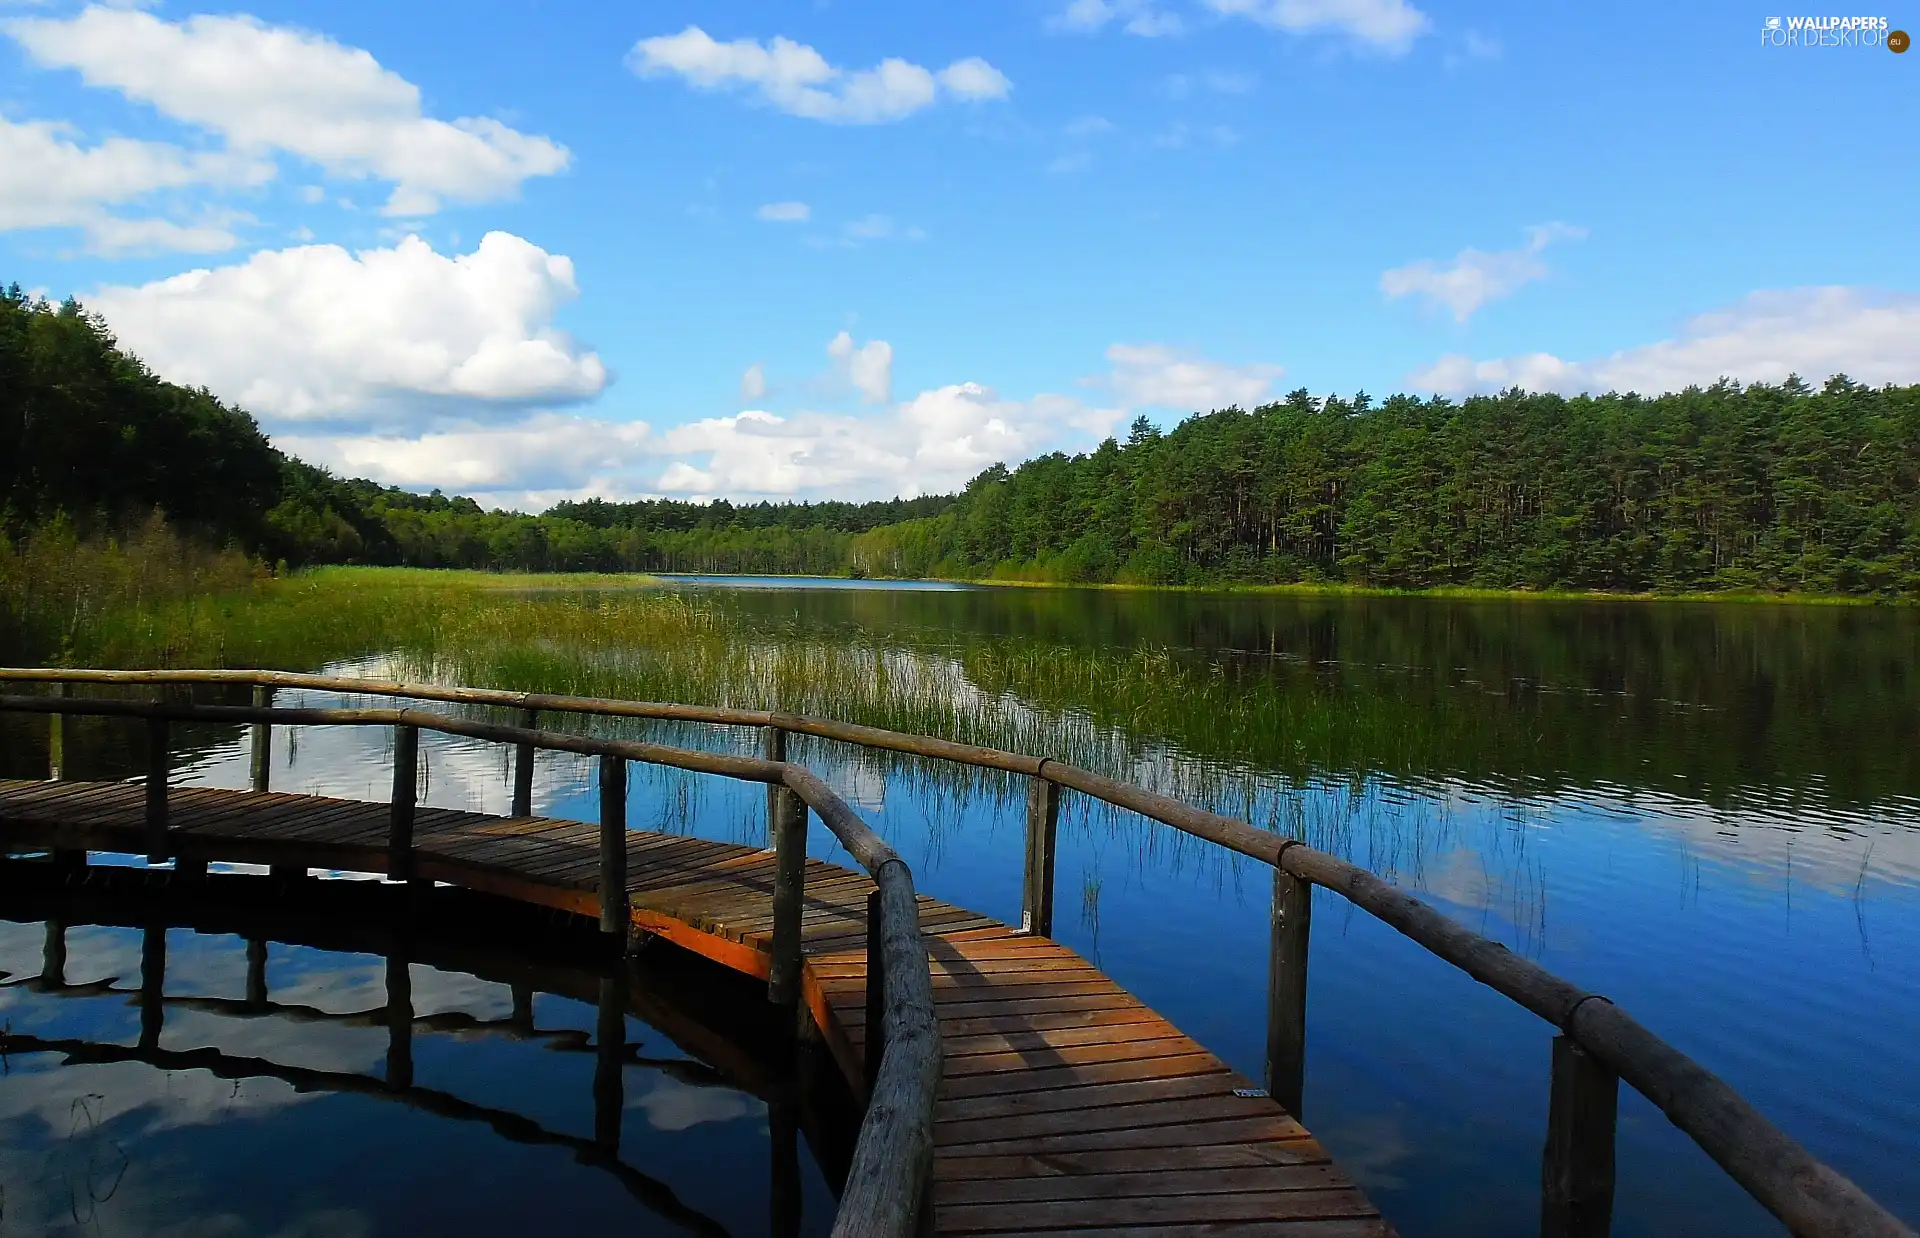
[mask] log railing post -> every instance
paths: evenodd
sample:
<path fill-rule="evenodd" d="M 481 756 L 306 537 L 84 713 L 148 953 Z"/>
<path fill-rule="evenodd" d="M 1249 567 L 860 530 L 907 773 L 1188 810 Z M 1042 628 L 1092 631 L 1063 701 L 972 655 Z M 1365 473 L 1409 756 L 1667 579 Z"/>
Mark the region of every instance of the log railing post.
<path fill-rule="evenodd" d="M 397 951 L 388 956 L 386 962 L 386 986 L 387 994 L 386 1019 L 389 1035 L 389 1042 L 385 1066 L 385 1084 L 389 1090 L 406 1090 L 413 1085 L 413 1061 L 411 1051 L 411 1031 L 413 1019 L 410 968 L 406 957 Z"/>
<path fill-rule="evenodd" d="M 166 926 L 156 921 L 151 921 L 144 927 L 142 947 L 140 994 L 140 1029 L 138 1044 L 143 1051 L 151 1051 L 158 1048 L 164 1021 L 164 976 L 166 964 Z"/>
<path fill-rule="evenodd" d="M 1266 1078 L 1268 1094 L 1297 1119 L 1301 1112 L 1304 1075 L 1308 957 L 1311 904 L 1311 884 L 1276 865 L 1271 916 L 1268 1028 L 1266 1062 Z"/>
<path fill-rule="evenodd" d="M 149 863 L 161 863 L 171 855 L 168 834 L 169 724 L 165 718 L 150 717 L 147 724 L 148 742 L 145 809 L 145 822 Z"/>
<path fill-rule="evenodd" d="M 256 792 L 268 792 L 270 785 L 271 736 L 272 728 L 270 723 L 258 722 L 250 726 L 250 789 Z M 268 685 L 255 685 L 252 690 L 252 703 L 255 708 L 271 708 L 275 691 Z"/>
<path fill-rule="evenodd" d="M 600 813 L 600 873 L 599 877 L 600 929 L 605 934 L 621 934 L 623 942 L 630 923 L 628 896 L 626 886 L 626 832 L 627 766 L 624 758 L 610 754 L 602 754 L 599 767 Z"/>
<path fill-rule="evenodd" d="M 872 1096 L 885 1050 L 885 1028 L 884 1023 L 886 974 L 883 941 L 883 917 L 881 892 L 877 889 L 869 894 L 867 902 L 866 942 L 865 1013 L 863 1052 L 866 1090 L 868 1097 Z"/>
<path fill-rule="evenodd" d="M 1051 937 L 1054 901 L 1055 846 L 1060 798 L 1059 786 L 1037 775 L 1028 781 L 1025 868 L 1023 884 L 1022 931 L 1040 937 Z"/>
<path fill-rule="evenodd" d="M 535 755 L 535 746 L 530 743 L 516 744 L 514 751 L 513 788 L 510 815 L 515 818 L 532 816 L 532 791 Z M 538 729 L 538 711 L 526 708 L 518 715 L 518 726 L 529 730 Z"/>
<path fill-rule="evenodd" d="M 782 1006 L 793 1007 L 799 999 L 801 966 L 801 928 L 804 894 L 808 808 L 799 795 L 783 787 L 770 787 L 770 802 L 773 812 L 769 825 L 775 856 L 772 914 L 773 918 L 768 991 L 769 1001 Z"/>
<path fill-rule="evenodd" d="M 785 763 L 787 759 L 787 731 L 777 727 L 764 728 L 762 739 L 762 757 L 769 762 Z M 766 790 L 768 839 L 769 848 L 777 848 L 774 832 L 779 820 L 779 800 L 784 788 L 777 784 L 769 783 Z"/>
<path fill-rule="evenodd" d="M 593 1087 L 594 1139 L 600 1149 L 610 1155 L 617 1153 L 620 1141 L 623 1107 L 623 1069 L 626 1057 L 625 1028 L 625 988 L 620 975 L 600 978 L 595 1039 L 596 1059 Z"/>
<path fill-rule="evenodd" d="M 394 727 L 394 764 L 390 816 L 388 878 L 395 881 L 410 880 L 413 872 L 412 842 L 416 809 L 418 770 L 418 728 L 404 725 Z"/>
<path fill-rule="evenodd" d="M 1614 1189 L 1618 1079 L 1569 1037 L 1560 1034 L 1553 1039 L 1548 1132 L 1543 1156 L 1541 1233 L 1544 1238 L 1605 1238 L 1610 1228 Z"/>
<path fill-rule="evenodd" d="M 66 760 L 67 716 L 61 713 L 51 713 L 49 717 L 49 777 L 56 782 L 64 778 L 67 764 Z M 62 681 L 53 685 L 52 692 L 55 697 L 64 699 L 72 697 L 72 684 Z"/>

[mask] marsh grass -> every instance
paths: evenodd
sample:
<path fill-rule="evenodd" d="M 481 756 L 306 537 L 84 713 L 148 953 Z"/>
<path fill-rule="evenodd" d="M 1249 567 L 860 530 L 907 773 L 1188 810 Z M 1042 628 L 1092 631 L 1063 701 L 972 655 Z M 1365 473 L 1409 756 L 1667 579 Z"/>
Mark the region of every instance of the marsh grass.
<path fill-rule="evenodd" d="M 63 517 L 13 538 L 0 535 L 0 645 L 20 661 L 61 662 L 85 657 L 105 627 L 144 632 L 146 645 L 163 661 L 180 641 L 193 639 L 179 618 L 212 597 L 252 597 L 271 579 L 264 565 L 236 549 L 212 549 L 177 532 L 158 511 L 120 534 L 84 536 Z"/>

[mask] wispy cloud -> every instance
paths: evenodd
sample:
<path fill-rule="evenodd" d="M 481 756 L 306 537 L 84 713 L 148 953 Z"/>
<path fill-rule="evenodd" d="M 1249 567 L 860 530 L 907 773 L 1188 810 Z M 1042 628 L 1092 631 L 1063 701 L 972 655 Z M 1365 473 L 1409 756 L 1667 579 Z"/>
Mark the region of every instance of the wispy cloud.
<path fill-rule="evenodd" d="M 1528 228 L 1525 242 L 1517 249 L 1489 252 L 1468 247 L 1447 264 L 1425 259 L 1385 271 L 1380 278 L 1380 288 L 1390 300 L 1416 295 L 1448 308 L 1457 322 L 1464 322 L 1486 303 L 1511 295 L 1526 284 L 1545 278 L 1550 271 L 1541 254 L 1552 242 L 1581 239 L 1587 235 L 1586 228 L 1555 222 Z"/>
<path fill-rule="evenodd" d="M 936 71 L 900 58 L 886 58 L 871 69 L 849 70 L 832 65 L 815 48 L 778 36 L 764 44 L 748 37 L 721 43 L 696 25 L 675 34 L 642 39 L 631 49 L 626 63 L 642 77 L 676 77 L 697 88 L 711 90 L 747 88 L 768 104 L 791 115 L 832 123 L 869 124 L 897 121 L 933 105 L 941 96 L 964 101 L 1000 100 L 1009 96 L 1013 85 L 1005 75 L 979 56 L 964 58 Z"/>

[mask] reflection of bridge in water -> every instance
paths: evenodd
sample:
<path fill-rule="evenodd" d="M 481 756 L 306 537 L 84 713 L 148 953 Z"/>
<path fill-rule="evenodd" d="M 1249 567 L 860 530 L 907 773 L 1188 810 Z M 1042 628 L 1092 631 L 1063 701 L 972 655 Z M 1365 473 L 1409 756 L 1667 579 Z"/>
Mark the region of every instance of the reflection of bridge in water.
<path fill-rule="evenodd" d="M 46 922 L 41 972 L 0 981 L 1 986 L 65 1000 L 127 996 L 140 1008 L 140 1029 L 135 1045 L 0 1032 L 0 1054 L 56 1052 L 69 1064 L 139 1063 L 165 1071 L 199 1071 L 227 1080 L 273 1079 L 302 1092 L 350 1094 L 396 1103 L 451 1121 L 477 1123 L 512 1143 L 563 1148 L 579 1163 L 606 1172 L 635 1200 L 678 1228 L 710 1238 L 729 1233 L 722 1224 L 683 1203 L 670 1186 L 622 1159 L 619 1152 L 627 1067 L 654 1069 L 685 1085 L 735 1089 L 766 1103 L 771 1140 L 770 1233 L 789 1236 L 800 1231 L 802 1189 L 798 1142 L 804 1132 L 820 1164 L 844 1169 L 853 1111 L 843 1089 L 821 1094 L 833 1079 L 765 1017 L 769 1008 L 756 990 L 680 952 L 646 952 L 615 962 L 575 935 L 449 889 L 420 894 L 363 882 L 267 880 L 214 874 L 184 890 L 173 872 L 0 860 L 0 888 L 10 920 Z M 420 1034 L 500 1036 L 594 1059 L 592 1137 L 556 1131 L 527 1116 L 413 1081 L 413 1039 Z M 387 1030 L 382 1074 L 299 1066 L 209 1047 L 163 1048 L 161 1040 L 170 1009 L 225 1018 Z M 271 999 L 268 942 L 384 958 L 387 1000 L 383 1006 L 342 1013 Z M 167 929 L 179 927 L 244 939 L 245 997 L 166 994 Z M 115 977 L 75 984 L 67 982 L 67 930 L 86 924 L 136 929 L 143 933 L 139 984 L 128 988 Z M 487 1020 L 457 1011 L 418 1016 L 413 1007 L 410 962 L 467 974 L 509 988 L 511 1014 Z M 595 1030 L 537 1026 L 533 998 L 543 992 L 593 1005 Z M 663 1034 L 694 1058 L 641 1057 L 625 1038 L 629 1014 Z M 497 936 L 510 926 L 547 943 L 546 959 L 507 945 L 475 949 L 471 935 Z M 277 908 L 260 907 L 263 884 Z M 570 935 L 576 949 L 555 950 Z"/>

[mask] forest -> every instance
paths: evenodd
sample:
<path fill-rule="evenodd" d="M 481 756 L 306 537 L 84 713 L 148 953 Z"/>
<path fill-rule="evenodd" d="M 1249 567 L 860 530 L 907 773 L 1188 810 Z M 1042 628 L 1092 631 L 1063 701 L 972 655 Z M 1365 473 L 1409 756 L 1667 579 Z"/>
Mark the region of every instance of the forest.
<path fill-rule="evenodd" d="M 851 568 L 872 575 L 1182 584 L 1318 582 L 1372 587 L 1687 592 L 1724 590 L 1889 595 L 1920 593 L 1920 386 L 1868 388 L 1836 375 L 1817 390 L 1796 378 L 1778 386 L 1721 384 L 1650 398 L 1629 394 L 1571 397 L 1515 391 L 1458 402 L 1396 395 L 1377 406 L 1365 395 L 1316 399 L 1301 390 L 1272 405 L 1194 415 L 1167 433 L 1138 418 L 1125 443 L 1109 439 L 1089 454 L 1051 455 L 985 471 L 940 515 L 869 530 L 852 541 Z"/>
<path fill-rule="evenodd" d="M 208 555 L 240 556 L 263 572 L 331 562 L 526 571 L 705 571 L 1184 585 L 1313 583 L 1362 587 L 1920 595 L 1920 386 L 1868 388 L 1836 375 L 1817 389 L 1795 378 L 1777 386 L 1722 383 L 1659 396 L 1506 393 L 1463 400 L 1290 395 L 1266 407 L 1198 412 L 1166 431 L 1139 417 L 1125 440 L 983 470 L 960 494 L 859 503 L 566 502 L 537 515 L 485 510 L 473 500 L 338 477 L 275 450 L 246 411 L 158 378 L 75 301 L 54 305 L 10 288 L 0 297 L 0 576 L 24 574 L 30 545 L 191 545 Z"/>

